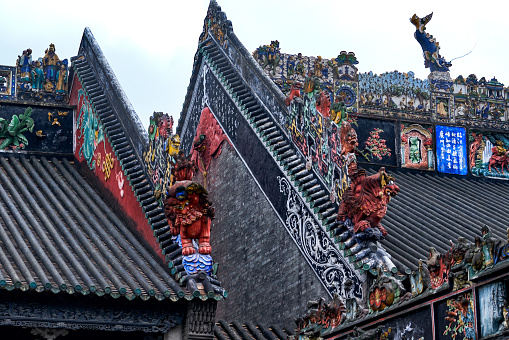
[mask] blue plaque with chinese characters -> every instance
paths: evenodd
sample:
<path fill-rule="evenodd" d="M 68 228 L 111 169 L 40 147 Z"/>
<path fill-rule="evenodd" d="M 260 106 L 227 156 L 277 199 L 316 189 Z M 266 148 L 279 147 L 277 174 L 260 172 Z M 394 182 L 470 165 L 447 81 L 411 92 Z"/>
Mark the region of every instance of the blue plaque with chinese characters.
<path fill-rule="evenodd" d="M 468 171 L 467 166 L 466 137 L 466 128 L 436 125 L 436 132 L 437 168 L 439 172 L 453 174 L 466 175 Z"/>

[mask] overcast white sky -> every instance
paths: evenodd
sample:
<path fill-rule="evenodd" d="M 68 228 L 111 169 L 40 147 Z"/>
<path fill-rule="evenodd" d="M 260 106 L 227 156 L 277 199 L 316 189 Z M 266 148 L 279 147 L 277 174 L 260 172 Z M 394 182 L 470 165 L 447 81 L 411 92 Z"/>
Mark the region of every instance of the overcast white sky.
<path fill-rule="evenodd" d="M 474 51 L 466 57 L 453 61 L 450 75 L 454 78 L 461 74 L 465 77 L 472 73 L 489 80 L 494 76 L 505 85 L 509 86 L 509 69 L 506 65 L 508 53 L 505 35 L 509 27 L 507 17 L 509 2 L 503 1 L 377 1 L 297 0 L 287 1 L 259 0 L 253 1 L 217 0 L 233 24 L 234 32 L 249 51 L 272 40 L 279 40 L 282 52 L 333 58 L 342 50 L 353 51 L 358 59 L 360 72 L 372 71 L 378 73 L 396 70 L 403 72 L 414 71 L 419 78 L 426 78 L 430 71 L 424 68 L 421 49 L 413 36 L 415 29 L 408 19 L 415 13 L 421 17 L 434 11 L 433 18 L 427 26 L 427 31 L 439 40 L 442 55 L 449 61 L 468 52 L 476 45 Z M 41 57 L 50 43 L 54 43 L 60 60 L 76 55 L 84 28 L 89 26 L 145 127 L 153 111 L 161 111 L 171 114 L 177 120 L 180 113 L 191 74 L 193 60 L 209 1 L 205 0 L 138 1 L 133 5 L 128 1 L 110 1 L 104 0 L 72 1 L 42 5 L 40 1 L 22 1 L 0 0 L 2 34 L 0 40 L 0 65 L 15 65 L 16 58 L 24 49 L 32 48 L 34 58 Z"/>

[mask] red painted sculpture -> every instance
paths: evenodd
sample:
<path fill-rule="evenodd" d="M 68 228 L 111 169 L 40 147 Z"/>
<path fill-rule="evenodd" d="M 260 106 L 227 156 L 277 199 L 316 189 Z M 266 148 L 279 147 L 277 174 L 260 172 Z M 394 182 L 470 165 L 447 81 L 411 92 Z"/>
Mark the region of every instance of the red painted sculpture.
<path fill-rule="evenodd" d="M 285 100 L 285 104 L 288 106 L 289 106 L 294 98 L 299 97 L 300 97 L 300 92 L 299 88 L 295 87 L 295 89 L 293 85 L 292 85 L 291 89 L 288 95 Z"/>
<path fill-rule="evenodd" d="M 227 140 L 227 137 L 208 108 L 206 106 L 202 111 L 193 146 L 193 150 L 191 154 L 192 159 L 202 173 L 208 170 L 212 157 L 217 157 L 221 152 L 221 145 L 224 140 Z"/>
<path fill-rule="evenodd" d="M 474 140 L 470 145 L 470 165 L 471 167 L 475 167 L 475 160 L 477 153 L 482 141 L 482 134 L 471 133 L 474 138 Z"/>
<path fill-rule="evenodd" d="M 390 176 L 385 172 L 385 168 L 382 167 L 377 174 L 367 177 L 364 170 L 358 170 L 356 162 L 352 162 L 348 170 L 351 181 L 350 187 L 345 191 L 338 213 L 338 220 L 343 221 L 347 218 L 351 219 L 354 225 L 354 233 L 362 232 L 368 228 L 375 228 L 381 231 L 383 236 L 387 236 L 387 231 L 381 226 L 380 222 L 385 215 L 387 210 L 387 204 L 393 196 L 397 195 L 400 189 L 394 182 L 394 178 Z"/>
<path fill-rule="evenodd" d="M 193 245 L 193 239 L 197 239 L 199 245 L 198 252 L 201 254 L 210 254 L 211 250 L 210 243 L 210 229 L 211 221 L 214 216 L 214 210 L 207 198 L 207 190 L 200 184 L 191 180 L 196 167 L 192 161 L 183 157 L 182 152 L 177 158 L 177 162 L 172 171 L 177 181 L 168 189 L 167 199 L 164 204 L 166 214 L 172 235 L 176 236 L 180 234 L 182 245 L 182 255 L 190 255 L 195 253 L 195 249 Z"/>
<path fill-rule="evenodd" d="M 344 156 L 354 152 L 358 144 L 357 134 L 355 130 L 352 128 L 350 122 L 344 121 L 341 126 L 340 131 L 341 153 Z"/>
<path fill-rule="evenodd" d="M 489 160 L 489 164 L 488 166 L 490 173 L 492 167 L 499 173 L 503 173 L 504 169 L 504 165 L 507 169 L 509 173 L 509 151 L 507 150 L 503 147 L 503 143 L 501 141 L 497 141 L 497 146 L 492 147 L 492 155 Z M 498 170 L 497 166 L 501 166 L 501 171 Z"/>
<path fill-rule="evenodd" d="M 427 264 L 430 276 L 430 284 L 432 289 L 436 289 L 440 287 L 449 280 L 449 273 L 451 268 L 452 262 L 452 247 L 445 255 L 439 253 L 434 247 L 430 247 L 430 253 L 428 261 L 427 259 Z"/>
<path fill-rule="evenodd" d="M 320 114 L 324 117 L 330 117 L 330 110 L 331 104 L 329 96 L 326 91 L 322 90 L 316 100 L 316 108 Z"/>

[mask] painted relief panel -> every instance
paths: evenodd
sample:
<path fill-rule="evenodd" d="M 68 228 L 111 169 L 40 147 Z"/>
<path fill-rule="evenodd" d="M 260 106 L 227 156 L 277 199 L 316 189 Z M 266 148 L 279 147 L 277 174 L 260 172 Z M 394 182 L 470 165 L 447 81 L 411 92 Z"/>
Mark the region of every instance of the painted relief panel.
<path fill-rule="evenodd" d="M 453 174 L 466 175 L 468 170 L 467 165 L 466 138 L 466 132 L 465 128 L 448 126 L 436 125 L 436 139 L 437 161 L 437 168 L 439 172 Z"/>
<path fill-rule="evenodd" d="M 508 319 L 509 308 L 506 304 L 507 296 L 507 292 L 505 282 L 501 281 L 479 287 L 478 292 L 481 331 L 480 336 L 483 337 L 491 335 L 507 329 L 508 324 L 506 320 Z"/>
<path fill-rule="evenodd" d="M 356 118 L 357 127 L 356 128 L 359 143 L 358 148 L 360 155 L 356 157 L 359 163 L 372 163 L 382 165 L 395 166 L 397 165 L 396 148 L 396 126 L 394 121 L 372 119 L 360 117 Z"/>
<path fill-rule="evenodd" d="M 472 174 L 478 176 L 509 179 L 509 135 L 507 134 L 492 132 L 488 131 L 470 130 L 469 133 L 469 141 L 470 145 L 469 152 L 469 163 Z"/>
<path fill-rule="evenodd" d="M 72 109 L 68 107 L 60 107 L 62 108 L 33 106 L 28 108 L 24 105 L 9 105 L 0 105 L 0 150 L 8 152 L 14 151 L 37 152 L 53 152 L 71 154 L 73 151 L 72 147 L 73 143 L 73 124 Z"/>
<path fill-rule="evenodd" d="M 475 332 L 474 301 L 472 296 L 472 292 L 466 292 L 435 304 L 435 339 L 444 340 L 454 339 L 455 340 L 475 340 Z"/>
<path fill-rule="evenodd" d="M 432 327 L 431 312 L 430 307 L 407 313 L 403 316 L 391 319 L 367 331 L 360 331 L 360 337 L 357 338 L 367 339 L 367 336 L 370 332 L 372 335 L 369 339 L 376 339 L 387 340 L 391 339 L 398 340 L 406 339 L 421 340 L 429 340 L 433 339 L 432 332 Z"/>
<path fill-rule="evenodd" d="M 96 183 L 103 196 L 113 204 L 117 204 L 120 208 L 123 219 L 131 228 L 136 228 L 156 253 L 163 259 L 161 250 L 150 228 L 133 190 L 112 147 L 107 138 L 102 124 L 90 100 L 76 77 L 73 84 L 72 92 L 70 96 L 70 103 L 77 106 L 75 116 L 76 128 L 74 153 L 78 164 L 84 171 L 88 170 L 92 175 L 88 178 Z"/>
<path fill-rule="evenodd" d="M 429 125 L 418 124 L 406 122 L 401 122 L 401 163 L 402 167 L 423 170 L 434 170 L 433 136 L 433 127 Z"/>

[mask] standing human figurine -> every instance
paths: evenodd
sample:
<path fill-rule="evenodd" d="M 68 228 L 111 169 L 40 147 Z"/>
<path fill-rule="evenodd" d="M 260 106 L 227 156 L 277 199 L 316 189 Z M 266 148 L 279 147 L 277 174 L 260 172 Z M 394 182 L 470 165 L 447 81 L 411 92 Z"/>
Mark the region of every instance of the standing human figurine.
<path fill-rule="evenodd" d="M 18 61 L 18 65 L 20 68 L 20 72 L 21 76 L 20 78 L 21 82 L 29 82 L 31 74 L 30 70 L 30 66 L 32 63 L 32 50 L 30 49 L 26 49 L 28 50 L 24 50 Z"/>
<path fill-rule="evenodd" d="M 57 64 L 60 60 L 55 52 L 56 50 L 54 44 L 50 44 L 49 48 L 45 51 L 45 55 L 43 59 L 43 63 L 45 76 L 45 80 L 48 81 L 54 81 L 56 75 L 55 68 Z"/>
<path fill-rule="evenodd" d="M 67 88 L 68 76 L 67 72 L 66 67 L 64 64 L 62 64 L 59 71 L 57 72 L 57 76 L 56 93 L 59 94 L 63 94 L 67 93 Z"/>
<path fill-rule="evenodd" d="M 44 76 L 44 72 L 42 68 L 41 62 L 38 60 L 36 61 L 35 62 L 35 66 L 33 70 L 32 71 L 32 89 L 37 92 L 41 91 L 43 87 Z"/>

